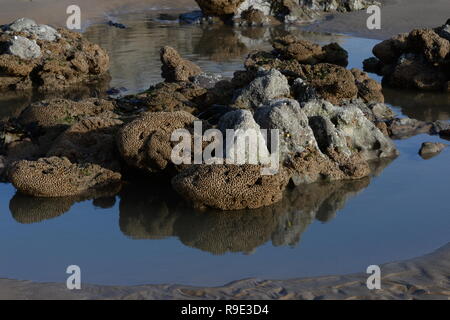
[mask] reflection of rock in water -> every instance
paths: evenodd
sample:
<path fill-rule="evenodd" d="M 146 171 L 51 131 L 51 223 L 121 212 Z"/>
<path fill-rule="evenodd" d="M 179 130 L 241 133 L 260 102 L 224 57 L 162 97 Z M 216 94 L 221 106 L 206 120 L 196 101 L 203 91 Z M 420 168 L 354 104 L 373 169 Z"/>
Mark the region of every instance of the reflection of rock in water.
<path fill-rule="evenodd" d="M 400 107 L 403 114 L 404 114 L 411 118 L 423 121 L 450 120 L 450 94 L 437 92 L 416 92 L 412 91 L 383 88 L 383 93 L 385 97 L 385 101 L 393 106 Z"/>
<path fill-rule="evenodd" d="M 114 206 L 115 202 L 114 196 L 120 191 L 120 186 L 118 185 L 113 187 L 102 190 L 92 194 L 88 197 L 72 197 L 50 198 L 41 198 L 28 196 L 17 192 L 10 201 L 9 208 L 13 218 L 19 223 L 26 224 L 38 223 L 47 220 L 55 218 L 69 211 L 75 203 L 89 200 L 93 200 L 93 205 L 97 207 L 105 209 Z"/>
<path fill-rule="evenodd" d="M 294 35 L 295 37 L 321 43 L 340 42 L 343 38 L 342 36 L 334 35 L 321 34 L 303 31 L 298 28 L 294 28 L 284 25 L 273 27 L 234 28 L 230 26 L 214 25 L 210 26 L 205 26 L 201 27 L 201 36 L 198 41 L 194 46 L 194 53 L 204 56 L 208 56 L 211 60 L 221 62 L 236 59 L 241 59 L 248 53 L 253 50 L 272 50 L 271 43 L 275 38 L 290 35 Z"/>
<path fill-rule="evenodd" d="M 329 221 L 335 217 L 337 211 L 343 209 L 348 199 L 352 197 L 369 185 L 370 177 L 360 180 L 342 181 L 304 185 L 287 191 L 282 201 L 269 207 L 253 210 L 246 210 L 227 212 L 210 210 L 200 211 L 184 206 L 181 200 L 171 192 L 170 187 L 162 187 L 158 184 L 152 187 L 135 184 L 127 186 L 120 194 L 120 228 L 125 235 L 135 239 L 159 239 L 172 236 L 176 236 L 186 245 L 216 254 L 223 254 L 227 252 L 242 252 L 249 253 L 270 240 L 275 246 L 296 245 L 306 228 L 316 219 L 323 222 Z M 378 174 L 388 165 L 390 160 L 373 164 L 374 174 Z"/>

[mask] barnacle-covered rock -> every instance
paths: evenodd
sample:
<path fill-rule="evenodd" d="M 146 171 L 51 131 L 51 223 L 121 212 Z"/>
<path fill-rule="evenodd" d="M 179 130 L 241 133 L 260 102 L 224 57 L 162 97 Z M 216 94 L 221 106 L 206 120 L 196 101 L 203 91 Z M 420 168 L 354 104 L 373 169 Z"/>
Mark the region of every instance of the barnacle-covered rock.
<path fill-rule="evenodd" d="M 118 147 L 121 155 L 128 165 L 135 168 L 142 169 L 148 172 L 159 172 L 169 167 L 173 164 L 171 160 L 172 150 L 177 143 L 170 140 L 173 132 L 178 129 L 189 129 L 193 128 L 193 122 L 199 119 L 188 113 L 180 110 L 176 112 L 150 112 L 142 114 L 140 117 L 127 124 L 119 131 L 117 139 Z"/>
<path fill-rule="evenodd" d="M 273 175 L 261 175 L 262 166 L 246 164 L 244 165 L 236 165 L 224 164 L 222 165 L 202 165 L 192 166 L 182 171 L 172 179 L 172 186 L 177 192 L 195 205 L 200 207 L 202 206 L 226 210 L 250 209 L 268 206 L 281 200 L 285 188 L 289 180 L 285 171 L 281 171 L 277 174 Z"/>
<path fill-rule="evenodd" d="M 121 182 L 121 175 L 93 164 L 75 164 L 66 158 L 51 157 L 49 158 L 42 158 L 36 161 L 30 161 L 24 160 L 16 162 L 9 168 L 8 172 L 9 180 L 17 190 L 24 194 L 39 197 L 63 197 L 79 195 L 85 195 Z"/>

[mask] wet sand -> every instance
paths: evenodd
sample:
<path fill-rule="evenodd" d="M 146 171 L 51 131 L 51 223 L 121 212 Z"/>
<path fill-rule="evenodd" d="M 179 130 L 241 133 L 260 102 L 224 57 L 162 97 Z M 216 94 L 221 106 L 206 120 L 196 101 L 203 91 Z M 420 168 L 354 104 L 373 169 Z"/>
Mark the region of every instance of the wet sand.
<path fill-rule="evenodd" d="M 205 288 L 177 285 L 111 286 L 82 285 L 82 290 L 68 291 L 64 284 L 50 283 L 35 283 L 27 281 L 0 279 L 0 299 L 72 299 L 76 300 L 93 299 L 191 299 L 195 300 L 212 299 L 275 299 L 280 300 L 355 299 L 415 299 L 426 300 L 431 299 L 450 300 L 450 242 L 443 247 L 428 255 L 410 260 L 385 264 L 380 266 L 382 275 L 381 290 L 368 290 L 366 283 L 368 275 L 364 273 L 339 276 L 329 276 L 313 278 L 305 278 L 285 280 L 272 280 L 250 279 L 233 282 L 222 287 Z"/>
<path fill-rule="evenodd" d="M 369 30 L 366 26 L 366 21 L 369 16 L 365 10 L 361 11 L 342 14 L 332 14 L 324 17 L 324 20 L 307 27 L 305 29 L 318 32 L 327 32 L 349 34 L 361 37 L 377 39 L 385 39 L 390 37 L 399 33 L 408 32 L 415 28 L 432 28 L 443 25 L 450 17 L 450 0 L 431 0 L 427 1 L 419 0 L 380 0 L 383 4 L 381 11 L 381 30 Z"/>
<path fill-rule="evenodd" d="M 65 26 L 68 16 L 66 13 L 67 6 L 76 4 L 80 6 L 82 17 L 82 23 L 84 26 L 93 22 L 103 20 L 110 14 L 139 11 L 144 10 L 154 10 L 171 9 L 183 11 L 188 11 L 194 8 L 198 8 L 194 0 L 2 0 L 0 14 L 0 24 L 4 24 L 9 23 L 20 17 L 26 17 L 34 19 L 38 22 L 58 26 Z"/>

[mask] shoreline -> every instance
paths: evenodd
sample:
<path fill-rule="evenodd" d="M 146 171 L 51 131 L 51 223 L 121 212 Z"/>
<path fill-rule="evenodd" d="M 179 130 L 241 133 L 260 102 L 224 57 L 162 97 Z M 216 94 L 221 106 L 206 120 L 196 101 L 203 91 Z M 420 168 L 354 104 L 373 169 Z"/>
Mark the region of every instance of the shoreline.
<path fill-rule="evenodd" d="M 366 21 L 369 16 L 365 10 L 346 13 L 334 13 L 325 15 L 323 19 L 302 28 L 307 31 L 336 33 L 356 37 L 372 39 L 383 40 L 404 32 L 409 32 L 416 28 L 435 28 L 445 23 L 450 17 L 450 2 L 447 0 L 430 0 L 426 4 L 421 0 L 381 0 L 382 5 L 381 10 L 381 30 L 369 30 L 366 26 Z M 420 15 L 420 21 L 416 20 L 419 13 Z"/>
<path fill-rule="evenodd" d="M 446 300 L 450 299 L 450 243 L 429 254 L 404 261 L 394 262 L 381 265 L 381 290 L 367 290 L 366 281 L 369 275 L 364 273 L 336 276 L 328 276 L 282 280 L 247 279 L 235 281 L 220 287 L 199 287 L 167 284 L 163 285 L 117 286 L 83 285 L 80 291 L 70 291 L 66 289 L 65 284 L 51 283 L 36 283 L 28 281 L 5 279 L 0 279 L 0 300 L 7 299 L 50 299 L 89 300 L 129 299 L 133 300 L 150 299 L 193 299 L 197 300 L 210 299 L 266 299 L 289 300 L 313 300 L 322 299 L 326 300 L 365 299 L 377 300 L 390 299 L 429 299 Z"/>
<path fill-rule="evenodd" d="M 343 13 L 336 13 L 324 14 L 323 18 L 311 24 L 297 26 L 301 29 L 314 32 L 331 33 L 381 40 L 386 39 L 403 32 L 408 32 L 415 28 L 433 28 L 443 24 L 449 18 L 450 4 L 447 0 L 431 0 L 425 4 L 420 0 L 381 0 L 381 18 L 382 26 L 381 30 L 367 30 L 366 21 L 369 16 L 365 10 Z M 64 26 L 68 17 L 66 10 L 67 6 L 73 4 L 79 5 L 82 11 L 82 19 L 83 31 L 89 24 L 107 21 L 109 16 L 145 10 L 152 11 L 171 11 L 188 12 L 199 8 L 194 0 L 133 0 L 95 0 L 95 6 L 91 5 L 92 1 L 84 0 L 71 1 L 67 0 L 56 1 L 50 0 L 21 1 L 13 0 L 5 0 L 0 16 L 0 25 L 8 23 L 18 18 L 25 17 L 31 18 L 40 23 L 50 24 L 58 27 Z M 420 21 L 416 21 L 418 12 L 420 12 Z"/>

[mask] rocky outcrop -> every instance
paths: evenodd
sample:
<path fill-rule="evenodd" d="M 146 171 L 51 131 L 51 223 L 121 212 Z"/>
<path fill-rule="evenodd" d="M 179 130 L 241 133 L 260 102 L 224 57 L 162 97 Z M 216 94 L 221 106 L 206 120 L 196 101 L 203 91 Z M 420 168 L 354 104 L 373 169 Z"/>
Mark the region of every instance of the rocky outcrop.
<path fill-rule="evenodd" d="M 106 76 L 109 66 L 109 58 L 107 53 L 97 45 L 91 43 L 83 38 L 81 34 L 62 29 L 57 30 L 47 25 L 40 25 L 30 19 L 22 18 L 10 24 L 0 27 L 0 90 L 19 90 L 35 88 L 46 91 L 54 91 L 85 83 L 97 82 Z"/>
<path fill-rule="evenodd" d="M 338 11 L 343 12 L 359 10 L 363 9 L 372 4 L 380 4 L 372 0 L 196 0 L 203 13 L 204 17 L 195 21 L 208 21 L 208 17 L 219 17 L 222 21 L 237 24 L 252 24 L 252 22 L 260 22 L 261 20 L 266 23 L 284 22 L 285 23 L 300 23 L 311 22 L 319 17 L 322 12 Z M 249 19 L 249 10 L 254 18 L 257 15 L 258 19 Z"/>
<path fill-rule="evenodd" d="M 115 184 L 120 183 L 121 175 L 100 167 L 99 165 L 85 164 L 81 165 L 72 163 L 66 158 L 51 157 L 49 158 L 43 158 L 36 161 L 30 161 L 24 160 L 14 163 L 8 171 L 9 180 L 17 190 L 24 194 L 36 197 L 63 197 L 79 195 L 85 195 L 100 189 L 108 187 Z"/>
<path fill-rule="evenodd" d="M 268 70 L 277 69 L 284 75 L 293 86 L 292 92 L 297 99 L 304 101 L 314 97 L 326 99 L 334 104 L 342 104 L 346 101 L 359 98 L 367 103 L 384 102 L 381 85 L 369 78 L 367 74 L 357 69 L 346 70 L 348 55 L 346 51 L 335 42 L 322 47 L 306 40 L 298 40 L 291 36 L 281 37 L 273 41 L 274 52 L 259 51 L 250 53 L 245 62 L 247 73 L 254 74 L 261 68 Z"/>
<path fill-rule="evenodd" d="M 371 58 L 365 61 L 365 67 L 367 71 L 378 73 L 383 76 L 383 82 L 390 87 L 431 91 L 449 91 L 450 71 L 450 43 L 446 31 L 449 25 L 445 25 L 434 29 L 417 29 L 413 30 L 409 33 L 401 34 L 377 44 L 373 49 L 373 53 L 377 59 Z"/>

